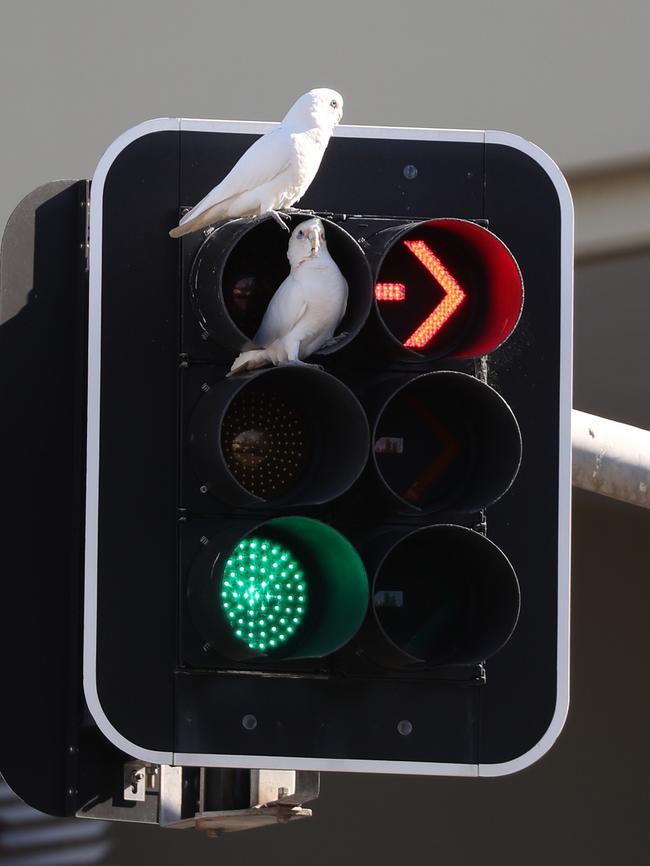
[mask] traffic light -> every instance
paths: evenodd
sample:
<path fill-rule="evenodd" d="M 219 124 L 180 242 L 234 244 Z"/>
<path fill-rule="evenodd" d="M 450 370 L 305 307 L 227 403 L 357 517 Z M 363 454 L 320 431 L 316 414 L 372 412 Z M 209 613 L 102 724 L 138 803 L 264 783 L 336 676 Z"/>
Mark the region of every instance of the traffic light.
<path fill-rule="evenodd" d="M 84 688 L 91 715 L 108 740 L 128 755 L 162 764 L 495 776 L 529 765 L 546 751 L 561 730 L 568 706 L 569 464 L 572 213 L 567 187 L 555 165 L 533 145 L 506 134 L 341 127 L 302 205 L 320 214 L 330 252 L 349 284 L 347 309 L 331 344 L 305 361 L 228 376 L 234 356 L 251 345 L 272 295 L 288 273 L 287 234 L 273 218 L 234 220 L 172 242 L 167 232 L 265 128 L 255 124 L 159 120 L 135 128 L 109 147 L 93 180 L 91 201 L 85 569 Z M 290 231 L 307 217 L 287 216 Z"/>

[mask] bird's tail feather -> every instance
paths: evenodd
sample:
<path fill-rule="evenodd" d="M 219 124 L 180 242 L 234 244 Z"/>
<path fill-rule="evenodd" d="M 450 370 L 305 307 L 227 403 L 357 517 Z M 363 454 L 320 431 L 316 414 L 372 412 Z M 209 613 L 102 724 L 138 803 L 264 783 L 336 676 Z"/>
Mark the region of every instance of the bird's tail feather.
<path fill-rule="evenodd" d="M 169 236 L 172 238 L 178 238 L 184 235 L 189 233 L 193 230 L 192 227 L 187 224 L 183 225 L 179 225 L 173 228 L 169 232 Z"/>
<path fill-rule="evenodd" d="M 189 220 L 183 219 L 177 226 L 170 230 L 169 235 L 174 239 L 193 232 L 211 225 L 218 221 L 222 216 L 216 208 L 211 208 L 197 213 L 195 217 Z"/>

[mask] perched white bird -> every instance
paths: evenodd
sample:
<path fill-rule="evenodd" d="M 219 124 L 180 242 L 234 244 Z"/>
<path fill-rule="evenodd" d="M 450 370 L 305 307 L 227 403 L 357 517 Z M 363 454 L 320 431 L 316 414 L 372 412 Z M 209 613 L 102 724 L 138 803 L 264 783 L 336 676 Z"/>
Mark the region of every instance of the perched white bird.
<path fill-rule="evenodd" d="M 286 228 L 277 214 L 278 210 L 290 211 L 292 205 L 302 197 L 315 176 L 334 128 L 341 121 L 343 104 L 342 96 L 332 89 L 318 88 L 310 91 L 298 99 L 278 126 L 258 139 L 242 156 L 225 178 L 216 186 L 180 220 L 179 226 L 168 232 L 174 238 L 199 230 L 220 220 L 262 215 L 269 212 Z"/>
<path fill-rule="evenodd" d="M 304 364 L 303 359 L 322 348 L 336 343 L 347 335 L 341 334 L 334 338 L 334 333 L 345 313 L 348 295 L 348 283 L 327 249 L 323 224 L 319 218 L 315 217 L 302 222 L 294 228 L 289 241 L 287 255 L 291 267 L 290 272 L 271 299 L 255 338 L 255 344 L 261 348 L 243 351 L 233 362 L 229 375 L 243 372 L 271 364 Z"/>

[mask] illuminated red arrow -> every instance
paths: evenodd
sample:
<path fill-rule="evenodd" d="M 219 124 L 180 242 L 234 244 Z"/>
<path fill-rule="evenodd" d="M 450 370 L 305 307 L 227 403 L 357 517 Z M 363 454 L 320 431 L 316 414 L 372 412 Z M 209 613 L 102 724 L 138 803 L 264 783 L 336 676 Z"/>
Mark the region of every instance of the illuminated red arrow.
<path fill-rule="evenodd" d="M 405 285 L 401 283 L 377 283 L 375 287 L 375 296 L 378 301 L 401 301 L 405 300 Z"/>
<path fill-rule="evenodd" d="M 458 308 L 466 296 L 459 284 L 425 242 L 421 240 L 405 240 L 405 245 L 415 255 L 445 292 L 445 296 L 440 302 L 403 344 L 408 348 L 424 348 L 440 330 Z M 375 296 L 378 301 L 405 301 L 406 287 L 402 283 L 376 283 Z"/>

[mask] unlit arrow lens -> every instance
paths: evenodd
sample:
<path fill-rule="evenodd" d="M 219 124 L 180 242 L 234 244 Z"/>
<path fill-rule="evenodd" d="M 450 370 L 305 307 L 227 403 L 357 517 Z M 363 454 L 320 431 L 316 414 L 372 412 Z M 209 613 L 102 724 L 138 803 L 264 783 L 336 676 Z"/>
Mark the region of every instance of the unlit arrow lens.
<path fill-rule="evenodd" d="M 448 508 L 464 511 L 478 510 L 498 500 L 510 486 L 519 468 L 522 447 L 519 427 L 511 408 L 495 390 L 472 376 L 455 371 L 440 371 L 416 377 L 388 395 L 379 411 L 373 433 L 373 458 L 379 477 L 393 496 L 409 509 L 430 512 Z"/>

